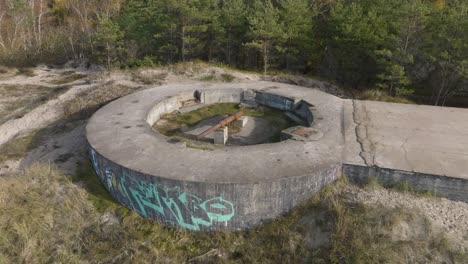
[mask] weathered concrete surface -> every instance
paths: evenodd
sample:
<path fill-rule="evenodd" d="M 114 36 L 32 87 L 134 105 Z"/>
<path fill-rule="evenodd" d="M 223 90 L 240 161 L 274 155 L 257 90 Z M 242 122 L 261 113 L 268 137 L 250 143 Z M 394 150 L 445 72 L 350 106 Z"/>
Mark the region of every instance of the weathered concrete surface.
<path fill-rule="evenodd" d="M 344 145 L 341 124 L 342 100 L 334 96 L 312 89 L 288 85 L 265 82 L 255 83 L 225 84 L 212 84 L 170 85 L 142 91 L 117 100 L 100 109 L 90 120 L 87 127 L 87 137 L 90 144 L 99 152 L 115 162 L 152 175 L 163 175 L 169 178 L 194 181 L 233 182 L 256 182 L 260 180 L 271 180 L 290 176 L 303 175 L 305 171 L 312 171 L 321 164 L 336 163 L 341 163 L 341 154 Z M 308 143 L 292 141 L 258 145 L 217 149 L 212 151 L 201 151 L 197 149 L 186 148 L 170 142 L 167 137 L 153 131 L 148 123 L 154 123 L 162 113 L 159 110 L 150 117 L 147 113 L 154 110 L 154 106 L 161 101 L 177 94 L 182 94 L 181 98 L 189 98 L 184 96 L 185 91 L 191 96 L 195 90 L 226 90 L 230 92 L 235 89 L 262 89 L 271 93 L 281 94 L 285 96 L 306 99 L 316 105 L 316 114 L 317 120 L 313 127 L 323 132 L 325 136 L 318 142 Z M 176 106 L 176 100 L 164 103 L 164 112 L 171 109 L 170 104 Z M 259 173 L 265 168 L 269 168 L 268 172 Z"/>
<path fill-rule="evenodd" d="M 453 200 L 456 200 L 468 202 L 467 198 L 468 180 L 464 178 L 450 177 L 424 173 L 405 171 L 395 169 L 383 168 L 375 166 L 362 166 L 354 164 L 350 165 L 345 163 L 343 166 L 343 173 L 349 177 L 352 180 L 356 182 L 365 183 L 369 177 L 375 177 L 379 182 L 388 183 L 404 182 L 419 190 L 426 190 Z"/>
<path fill-rule="evenodd" d="M 100 109 L 90 120 L 87 127 L 87 138 L 90 145 L 90 154 L 95 169 L 102 182 L 116 200 L 145 216 L 173 225 L 193 230 L 215 230 L 248 228 L 279 216 L 305 200 L 341 175 L 341 165 L 344 142 L 342 130 L 342 100 L 334 96 L 312 89 L 289 85 L 266 82 L 254 83 L 169 85 L 143 91 L 121 98 Z M 196 89 L 201 91 L 200 98 L 202 103 L 231 102 L 240 102 L 245 90 L 256 90 L 256 103 L 291 111 L 297 102 L 304 100 L 315 106 L 310 108 L 316 120 L 311 127 L 324 133 L 319 141 L 302 142 L 290 140 L 279 143 L 219 148 L 209 151 L 186 147 L 152 130 L 151 126 L 164 114 L 178 109 L 184 100 L 193 100 Z"/>
<path fill-rule="evenodd" d="M 468 179 L 468 109 L 449 108 L 418 105 L 412 105 L 367 101 L 357 101 L 345 100 L 344 105 L 346 122 L 348 126 L 346 130 L 346 149 L 344 163 L 361 165 L 374 166 L 404 171 Z"/>
<path fill-rule="evenodd" d="M 308 198 L 322 187 L 332 182 L 343 173 L 353 179 L 361 181 L 372 175 L 386 182 L 405 181 L 419 188 L 431 190 L 449 198 L 468 202 L 468 110 L 364 101 L 344 100 L 317 90 L 290 85 L 267 82 L 254 83 L 169 85 L 146 90 L 118 99 L 99 110 L 90 120 L 87 127 L 87 137 L 94 167 L 103 184 L 118 201 L 143 215 L 165 223 L 193 230 L 219 230 L 248 228 L 281 215 Z M 279 143 L 219 148 L 209 151 L 189 148 L 153 131 L 151 127 L 163 114 L 179 109 L 184 101 L 192 100 L 197 95 L 202 103 L 209 104 L 220 102 L 241 102 L 251 104 L 263 104 L 287 111 L 293 111 L 303 99 L 308 103 L 304 117 L 313 119 L 310 129 L 317 136 L 310 140 L 298 140 L 290 139 Z M 195 96 L 196 89 L 202 92 Z"/>
<path fill-rule="evenodd" d="M 239 120 L 235 121 L 239 127 L 243 128 L 239 131 L 233 134 L 231 130 L 228 130 L 228 138 L 227 145 L 251 145 L 264 143 L 276 133 L 279 132 L 277 128 L 267 120 L 263 118 L 255 117 L 242 116 Z M 203 120 L 193 127 L 189 128 L 182 128 L 181 131 L 188 137 L 193 138 L 222 121 L 227 115 L 223 116 L 216 116 Z M 204 136 L 203 141 L 212 142 L 214 141 L 214 131 Z"/>

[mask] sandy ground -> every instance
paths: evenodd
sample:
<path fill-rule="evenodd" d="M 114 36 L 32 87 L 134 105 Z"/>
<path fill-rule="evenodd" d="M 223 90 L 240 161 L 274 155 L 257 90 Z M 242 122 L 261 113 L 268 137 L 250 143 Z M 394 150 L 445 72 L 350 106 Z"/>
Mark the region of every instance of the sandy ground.
<path fill-rule="evenodd" d="M 291 78 L 281 77 L 264 77 L 255 74 L 241 73 L 217 68 L 193 69 L 154 69 L 140 70 L 138 74 L 150 80 L 156 75 L 158 80 L 148 83 L 136 78 L 134 73 L 124 72 L 103 73 L 77 68 L 50 69 L 44 66 L 39 66 L 34 69 L 35 76 L 31 77 L 21 75 L 7 74 L 0 77 L 0 85 L 14 85 L 21 86 L 30 85 L 43 86 L 53 88 L 59 86 L 49 83 L 61 77 L 65 71 L 71 71 L 85 75 L 88 77 L 66 84 L 71 86 L 68 90 L 57 97 L 44 102 L 19 118 L 13 118 L 0 125 L 0 146 L 19 135 L 25 134 L 32 130 L 47 127 L 64 117 L 63 106 L 81 92 L 95 88 L 110 80 L 129 87 L 151 87 L 168 83 L 179 83 L 199 81 L 207 76 L 218 82 L 223 74 L 233 75 L 235 81 L 256 81 L 262 79 L 285 82 L 317 88 L 343 97 L 342 91 L 330 84 L 302 77 Z M 364 189 L 354 186 L 349 186 L 344 191 L 349 200 L 374 206 L 399 207 L 420 211 L 431 221 L 434 227 L 439 229 L 457 241 L 462 248 L 468 249 L 468 204 L 440 198 L 422 197 L 393 191 L 381 188 L 375 189 Z M 74 174 L 77 162 L 86 158 L 85 120 L 70 123 L 64 131 L 49 135 L 34 149 L 29 152 L 21 160 L 8 160 L 0 164 L 0 175 L 24 168 L 37 161 L 46 161 L 54 163 L 68 174 Z M 10 102 L 17 99 L 15 94 L 1 93 L 0 98 L 0 109 L 3 102 Z"/>
<path fill-rule="evenodd" d="M 56 98 L 48 101 L 31 110 L 30 112 L 19 118 L 11 119 L 0 125 L 0 146 L 23 132 L 40 128 L 50 123 L 59 119 L 63 114 L 63 104 L 71 99 L 79 93 L 85 90 L 93 87 L 93 84 L 88 84 L 80 80 L 68 84 L 73 86 L 67 91 Z M 60 73 L 71 69 L 65 69 L 54 71 L 53 70 L 42 66 L 35 69 L 34 72 L 35 76 L 31 77 L 22 75 L 16 75 L 0 82 L 0 85 L 14 85 L 18 86 L 31 85 L 51 87 L 56 87 L 61 85 L 50 85 L 50 81 L 59 78 Z M 2 95 L 2 99 L 10 95 L 6 94 Z"/>
<path fill-rule="evenodd" d="M 468 253 L 468 204 L 463 202 L 450 200 L 438 197 L 426 197 L 408 193 L 402 193 L 394 190 L 382 188 L 363 188 L 353 185 L 348 185 L 344 190 L 345 197 L 351 202 L 360 203 L 375 207 L 398 208 L 403 208 L 420 213 L 429 219 L 436 234 L 441 233 L 445 234 L 459 245 L 460 249 Z"/>

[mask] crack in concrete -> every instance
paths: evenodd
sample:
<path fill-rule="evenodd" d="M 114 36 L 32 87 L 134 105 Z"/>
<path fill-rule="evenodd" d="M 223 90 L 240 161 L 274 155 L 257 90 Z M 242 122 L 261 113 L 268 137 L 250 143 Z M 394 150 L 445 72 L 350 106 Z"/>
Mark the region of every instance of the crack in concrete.
<path fill-rule="evenodd" d="M 375 163 L 375 146 L 373 142 L 369 138 L 368 124 L 369 120 L 368 114 L 367 110 L 364 105 L 359 105 L 356 100 L 352 100 L 353 110 L 353 120 L 356 125 L 355 130 L 356 138 L 361 147 L 361 151 L 360 151 L 359 155 L 367 166 L 373 166 Z"/>
<path fill-rule="evenodd" d="M 409 135 L 404 141 L 400 146 L 400 148 L 402 148 L 404 152 L 404 157 L 405 161 L 410 169 L 410 170 L 414 172 L 414 168 L 408 158 L 408 155 L 407 150 L 405 146 L 408 142 L 411 137 L 411 135 Z"/>

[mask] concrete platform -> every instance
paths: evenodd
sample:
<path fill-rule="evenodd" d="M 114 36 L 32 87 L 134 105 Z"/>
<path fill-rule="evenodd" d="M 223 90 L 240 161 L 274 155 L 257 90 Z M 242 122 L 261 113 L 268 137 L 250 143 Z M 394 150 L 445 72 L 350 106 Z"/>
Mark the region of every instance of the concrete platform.
<path fill-rule="evenodd" d="M 344 140 L 342 132 L 342 100 L 331 95 L 312 89 L 268 82 L 257 83 L 169 85 L 143 91 L 121 98 L 100 109 L 90 120 L 87 126 L 87 137 L 95 170 L 103 183 L 116 200 L 145 216 L 173 225 L 195 230 L 245 229 L 275 218 L 307 199 L 325 185 L 334 181 L 340 174 Z M 188 100 L 193 100 L 196 90 L 201 91 L 199 98 L 202 104 L 222 102 L 243 102 L 244 91 L 254 91 L 257 103 L 288 111 L 304 100 L 315 106 L 309 109 L 315 117 L 314 128 L 325 133 L 320 141 L 307 143 L 291 140 L 270 144 L 217 148 L 213 150 L 201 150 L 188 147 L 152 130 L 152 126 L 163 114 L 177 110 Z"/>
<path fill-rule="evenodd" d="M 345 174 L 354 179 L 363 180 L 367 177 L 374 176 L 385 182 L 405 181 L 421 189 L 430 190 L 452 199 L 468 202 L 468 109 L 401 104 L 370 101 L 358 101 L 344 100 L 346 131 L 345 130 L 346 144 L 345 156 L 343 161 Z"/>
<path fill-rule="evenodd" d="M 334 181 L 344 173 L 352 179 L 363 180 L 369 176 L 375 176 L 385 181 L 404 180 L 419 187 L 433 190 L 453 199 L 468 201 L 468 110 L 460 109 L 345 100 L 313 89 L 270 82 L 228 84 L 202 83 L 186 85 L 167 85 L 139 92 L 116 100 L 102 108 L 90 119 L 87 128 L 87 137 L 94 168 L 104 185 L 116 200 L 145 216 L 169 224 L 193 230 L 219 230 L 246 229 L 279 216 L 310 197 L 324 186 Z M 251 101 L 286 111 L 301 110 L 297 113 L 307 121 L 308 128 L 322 135 L 313 140 L 290 139 L 279 143 L 219 148 L 212 150 L 193 149 L 153 131 L 150 127 L 164 114 L 179 109 L 185 101 L 198 97 L 202 105 L 223 102 L 243 102 L 244 95 Z"/>

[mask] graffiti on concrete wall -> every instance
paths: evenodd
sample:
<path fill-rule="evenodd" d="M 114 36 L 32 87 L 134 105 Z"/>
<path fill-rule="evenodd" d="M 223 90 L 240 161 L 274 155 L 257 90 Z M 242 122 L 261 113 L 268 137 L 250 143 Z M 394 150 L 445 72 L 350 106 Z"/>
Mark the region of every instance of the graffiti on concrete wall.
<path fill-rule="evenodd" d="M 111 167 L 105 166 L 101 169 L 95 151 L 91 149 L 91 157 L 94 168 L 101 181 L 109 192 L 120 202 L 128 206 L 143 216 L 159 219 L 171 224 L 176 225 L 192 230 L 200 230 L 201 226 L 209 227 L 215 222 L 222 222 L 229 221 L 234 215 L 234 207 L 232 203 L 220 197 L 215 197 L 205 200 L 203 200 L 196 196 L 187 193 L 180 190 L 178 186 L 171 188 L 151 182 L 143 181 L 138 181 L 131 177 L 126 170 L 118 170 L 123 172 L 120 175 L 115 173 Z"/>

